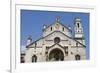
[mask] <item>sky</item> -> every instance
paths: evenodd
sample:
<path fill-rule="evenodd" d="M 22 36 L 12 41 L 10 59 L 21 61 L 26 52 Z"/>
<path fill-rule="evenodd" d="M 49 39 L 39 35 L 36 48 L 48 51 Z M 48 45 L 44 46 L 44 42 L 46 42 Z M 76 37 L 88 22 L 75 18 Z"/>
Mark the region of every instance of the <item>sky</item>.
<path fill-rule="evenodd" d="M 74 25 L 74 20 L 76 17 L 80 17 L 81 19 L 83 29 L 85 37 L 86 48 L 86 52 L 87 58 L 88 60 L 90 55 L 89 54 L 90 49 L 89 46 L 90 45 L 89 42 L 89 17 L 90 17 L 89 13 L 75 12 L 68 12 L 52 11 L 47 11 L 31 10 L 22 10 L 20 11 L 21 15 L 20 18 L 21 16 L 21 23 L 20 21 L 21 27 L 21 35 L 20 33 L 21 37 L 20 35 L 21 41 L 21 46 L 24 46 L 24 50 L 27 42 L 27 38 L 30 36 L 31 36 L 33 41 L 37 40 L 38 38 L 42 37 L 42 31 L 44 23 L 45 25 L 49 25 L 52 24 L 56 21 L 56 17 L 60 16 L 58 17 L 60 17 L 60 21 L 63 25 L 68 26 L 70 26 L 71 27 L 73 32 L 75 31 L 73 31 Z"/>

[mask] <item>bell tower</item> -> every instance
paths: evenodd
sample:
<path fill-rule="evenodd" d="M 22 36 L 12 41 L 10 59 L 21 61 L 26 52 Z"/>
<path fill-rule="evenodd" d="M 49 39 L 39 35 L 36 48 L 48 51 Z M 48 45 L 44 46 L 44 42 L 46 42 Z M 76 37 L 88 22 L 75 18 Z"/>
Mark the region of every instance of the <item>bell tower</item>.
<path fill-rule="evenodd" d="M 85 45 L 84 34 L 82 25 L 81 20 L 78 16 L 76 19 L 75 17 L 74 24 L 74 39 Z"/>

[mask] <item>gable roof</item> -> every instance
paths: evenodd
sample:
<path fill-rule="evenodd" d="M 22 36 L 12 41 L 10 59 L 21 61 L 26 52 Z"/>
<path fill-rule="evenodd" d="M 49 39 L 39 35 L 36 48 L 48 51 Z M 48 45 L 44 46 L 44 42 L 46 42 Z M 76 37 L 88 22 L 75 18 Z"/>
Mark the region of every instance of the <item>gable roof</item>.
<path fill-rule="evenodd" d="M 67 29 L 71 32 L 73 31 L 66 26 L 64 25 L 59 21 L 60 22 L 55 21 L 57 22 L 53 23 L 45 28 L 44 30 L 45 30 L 53 25 L 57 24 L 58 23 Z"/>
<path fill-rule="evenodd" d="M 51 33 L 44 37 L 42 37 L 33 42 L 26 46 L 26 48 L 27 48 L 38 41 L 47 37 L 55 32 L 58 32 L 64 35 L 70 39 L 71 39 L 75 41 L 84 47 L 86 47 L 86 46 L 75 39 L 71 37 L 68 36 L 60 31 L 55 31 Z"/>
<path fill-rule="evenodd" d="M 47 49 L 49 49 L 56 45 L 57 45 L 62 48 L 65 49 L 65 48 L 58 43 L 56 43 L 54 44 Z"/>

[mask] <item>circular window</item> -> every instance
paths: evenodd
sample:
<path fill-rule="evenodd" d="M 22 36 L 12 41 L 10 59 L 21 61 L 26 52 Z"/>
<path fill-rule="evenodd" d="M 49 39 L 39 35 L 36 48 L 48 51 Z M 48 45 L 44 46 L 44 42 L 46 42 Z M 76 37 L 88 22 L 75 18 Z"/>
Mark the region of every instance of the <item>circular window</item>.
<path fill-rule="evenodd" d="M 57 36 L 54 40 L 54 43 L 59 43 L 60 42 L 60 38 L 58 37 Z"/>

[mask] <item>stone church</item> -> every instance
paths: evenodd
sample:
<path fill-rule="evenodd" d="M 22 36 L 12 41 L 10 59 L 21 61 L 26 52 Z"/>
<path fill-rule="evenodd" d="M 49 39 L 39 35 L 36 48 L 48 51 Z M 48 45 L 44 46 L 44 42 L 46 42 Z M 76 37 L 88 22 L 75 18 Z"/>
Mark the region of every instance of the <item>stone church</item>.
<path fill-rule="evenodd" d="M 42 37 L 36 40 L 37 41 L 32 41 L 32 39 L 30 36 L 27 40 L 27 44 L 26 47 L 27 49 L 25 53 L 25 60 L 26 64 L 28 61 L 29 63 L 36 62 L 45 62 L 50 61 L 48 62 L 53 61 L 63 61 L 84 60 L 86 59 L 86 50 L 85 39 L 82 25 L 81 20 L 79 17 L 76 17 L 73 22 L 74 22 L 73 25 L 74 29 L 73 27 L 74 30 L 73 30 L 69 27 L 66 26 L 62 24 L 59 17 L 57 17 L 54 23 L 48 26 L 44 25 L 43 28 L 43 33 Z"/>

